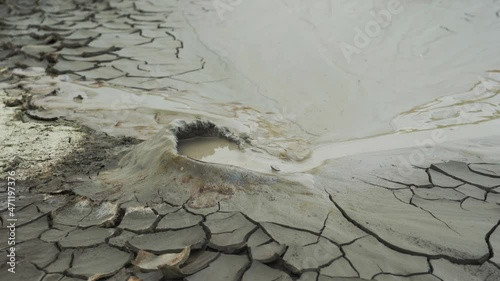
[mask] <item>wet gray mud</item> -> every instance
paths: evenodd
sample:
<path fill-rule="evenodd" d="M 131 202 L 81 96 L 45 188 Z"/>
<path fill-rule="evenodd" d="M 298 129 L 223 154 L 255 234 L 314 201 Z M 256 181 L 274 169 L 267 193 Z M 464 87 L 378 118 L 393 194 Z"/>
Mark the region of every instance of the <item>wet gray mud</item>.
<path fill-rule="evenodd" d="M 191 158 L 202 160 L 206 157 L 214 154 L 216 150 L 226 148 L 232 150 L 237 150 L 238 146 L 224 139 L 215 137 L 194 137 L 196 138 L 187 139 L 183 140 L 178 143 L 178 150 L 179 154 L 185 155 Z"/>
<path fill-rule="evenodd" d="M 192 28 L 179 9 L 187 7 L 176 2 L 158 1 L 4 1 L 0 3 L 1 27 L 1 76 L 3 136 L 2 170 L 18 172 L 15 207 L 16 227 L 16 274 L 8 273 L 10 246 L 8 242 L 10 213 L 6 180 L 0 184 L 0 280 L 39 281 L 107 280 L 112 281 L 208 280 L 397 281 L 500 280 L 500 140 L 497 135 L 473 134 L 464 140 L 441 142 L 442 134 L 424 140 L 425 146 L 406 145 L 403 135 L 399 144 L 387 148 L 387 138 L 313 147 L 312 135 L 296 120 L 287 120 L 235 102 L 227 102 L 223 93 L 215 102 L 208 96 L 195 96 L 192 89 L 210 90 L 209 76 L 202 69 L 217 74 L 220 69 L 212 66 L 210 56 L 202 58 L 186 51 L 192 41 Z M 479 123 L 497 118 L 491 107 L 497 105 L 498 86 L 491 76 L 479 100 L 488 104 L 486 117 L 469 108 L 471 118 L 459 123 Z M 395 121 L 412 128 L 422 115 L 412 118 L 414 112 L 441 109 L 423 106 L 399 116 Z M 451 114 L 453 118 L 423 126 L 426 131 L 434 126 L 449 126 L 457 115 Z M 200 13 L 209 11 L 197 1 L 188 6 Z M 360 149 L 363 153 L 346 153 L 367 146 L 379 147 L 373 151 Z M 200 149 L 198 143 L 208 141 L 207 147 Z"/>

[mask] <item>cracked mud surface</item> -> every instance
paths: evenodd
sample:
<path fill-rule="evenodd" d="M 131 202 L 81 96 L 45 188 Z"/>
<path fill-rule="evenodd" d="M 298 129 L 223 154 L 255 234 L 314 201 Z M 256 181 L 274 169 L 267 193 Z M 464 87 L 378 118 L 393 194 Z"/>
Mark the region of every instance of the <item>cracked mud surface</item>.
<path fill-rule="evenodd" d="M 36 173 L 21 182 L 16 204 L 18 272 L 7 280 L 44 281 L 107 280 L 112 281 L 206 280 L 253 280 L 354 281 L 363 280 L 396 281 L 500 280 L 500 164 L 441 147 L 421 165 L 408 167 L 403 173 L 397 166 L 399 157 L 413 153 L 411 148 L 345 157 L 327 161 L 309 172 L 305 181 L 274 173 L 261 173 L 234 166 L 202 162 L 177 154 L 177 140 L 197 136 L 222 137 L 239 146 L 252 145 L 244 134 L 234 134 L 228 128 L 178 113 L 172 117 L 164 112 L 130 107 L 130 103 L 141 102 L 143 93 L 181 92 L 180 83 L 195 84 L 204 78 L 207 59 L 184 51 L 187 43 L 180 39 L 187 31 L 185 20 L 174 4 L 163 1 L 5 1 L 1 3 L 2 95 L 10 109 L 17 108 L 21 126 L 56 126 L 62 135 L 42 137 L 43 142 L 56 142 L 68 150 L 65 139 L 72 137 L 78 150 L 54 158 L 63 160 L 56 163 L 43 159 L 47 169 L 5 161 L 4 168 L 15 167 Z M 1 185 L 0 280 L 6 276 L 7 224 L 6 187 Z M 263 150 L 289 160 L 301 160 L 310 154 L 283 141 L 286 152 L 266 146 Z M 64 123 L 66 119 L 78 121 L 94 129 L 116 136 L 142 136 L 143 142 L 121 137 L 113 137 L 69 123 Z M 115 102 L 123 89 L 134 94 Z M 498 147 L 490 145 L 493 160 Z M 123 115 L 127 115 L 127 122 L 121 122 Z"/>
<path fill-rule="evenodd" d="M 180 191 L 174 192 L 179 186 L 159 183 L 172 180 L 165 175 L 146 177 L 161 181 L 144 182 L 133 172 L 148 155 L 141 153 L 133 165 L 107 168 L 92 176 L 93 180 L 76 180 L 66 189 L 61 185 L 51 192 L 30 188 L 31 192 L 23 194 L 24 200 L 16 215 L 23 223 L 18 229 L 18 251 L 22 273 L 10 280 L 308 280 L 498 280 L 500 271 L 497 255 L 499 247 L 499 178 L 474 172 L 475 165 L 457 161 L 442 162 L 415 169 L 409 177 L 379 178 L 380 169 L 390 169 L 392 159 L 385 154 L 371 155 L 369 161 L 376 161 L 384 166 L 353 171 L 352 165 L 367 160 L 360 156 L 335 160 L 314 171 L 316 188 L 304 193 L 309 187 L 278 178 L 266 179 L 256 175 L 254 180 L 238 180 L 239 187 L 228 197 L 219 197 L 214 206 L 210 197 L 196 200 L 206 200 L 212 205 L 205 207 L 192 206 L 197 189 L 196 176 Z M 181 164 L 194 170 L 205 169 L 204 164 L 179 155 Z M 85 189 L 100 184 L 108 185 L 104 193 L 88 194 Z M 131 173 L 128 182 L 115 183 L 114 173 Z M 163 141 L 168 146 L 164 138 L 154 138 L 143 143 L 150 147 L 159 147 L 155 142 Z M 122 160 L 144 151 L 142 146 L 135 146 Z M 278 190 L 271 198 L 263 191 L 266 187 Z M 233 167 L 232 175 L 245 175 L 246 171 Z M 1 229 L 2 242 L 6 241 L 6 229 Z M 162 167 L 167 174 L 176 167 Z M 7 212 L 3 211 L 1 221 L 6 222 Z M 223 176 L 215 167 L 211 172 Z M 488 164 L 490 170 L 499 164 Z M 152 162 L 148 170 L 159 164 Z M 477 190 L 484 192 L 477 197 Z"/>

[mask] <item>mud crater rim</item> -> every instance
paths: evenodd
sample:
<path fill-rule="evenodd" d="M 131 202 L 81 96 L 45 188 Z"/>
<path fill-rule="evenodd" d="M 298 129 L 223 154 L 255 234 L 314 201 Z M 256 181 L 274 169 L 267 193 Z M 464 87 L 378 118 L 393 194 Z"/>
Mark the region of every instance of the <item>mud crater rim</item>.
<path fill-rule="evenodd" d="M 242 146 L 243 142 L 242 139 L 235 135 L 227 128 L 218 126 L 213 122 L 205 120 L 197 120 L 190 123 L 183 122 L 178 126 L 175 127 L 172 131 L 176 138 L 175 151 L 176 149 L 177 154 L 193 160 L 210 163 L 210 162 L 201 160 L 206 156 L 212 155 L 216 149 L 223 148 L 227 148 L 230 150 L 236 150 L 243 152 Z"/>

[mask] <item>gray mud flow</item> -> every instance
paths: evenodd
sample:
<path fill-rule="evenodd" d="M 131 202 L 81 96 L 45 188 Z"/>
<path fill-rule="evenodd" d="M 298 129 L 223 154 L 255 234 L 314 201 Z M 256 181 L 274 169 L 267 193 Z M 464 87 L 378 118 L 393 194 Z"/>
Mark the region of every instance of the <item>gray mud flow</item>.
<path fill-rule="evenodd" d="M 500 77 L 499 6 L 491 1 L 373 1 L 341 0 L 308 2 L 292 0 L 217 1 L 103 0 L 13 1 L 0 1 L 0 169 L 11 176 L 0 181 L 0 280 L 27 281 L 225 281 L 278 280 L 285 281 L 500 281 Z M 376 25 L 373 14 L 390 18 L 373 36 L 356 34 Z M 356 36 L 366 36 L 364 45 L 356 44 Z M 17 218 L 15 232 L 9 226 L 12 218 Z M 7 203 L 15 197 L 15 208 Z"/>

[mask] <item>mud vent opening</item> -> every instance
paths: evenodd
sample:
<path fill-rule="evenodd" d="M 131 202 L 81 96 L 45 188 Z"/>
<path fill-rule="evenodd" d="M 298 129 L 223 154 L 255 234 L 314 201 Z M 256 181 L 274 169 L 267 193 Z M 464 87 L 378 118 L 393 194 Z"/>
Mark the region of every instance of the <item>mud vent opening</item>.
<path fill-rule="evenodd" d="M 175 136 L 177 141 L 176 145 L 177 153 L 199 161 L 239 167 L 250 170 L 267 173 L 272 172 L 281 171 L 280 167 L 284 164 L 280 159 L 273 158 L 272 156 L 268 157 L 266 155 L 248 148 L 247 144 L 249 143 L 247 139 L 242 139 L 234 134 L 224 127 L 220 127 L 209 121 L 201 120 L 197 120 L 189 123 L 182 121 L 177 122 L 171 127 L 171 131 Z"/>
<path fill-rule="evenodd" d="M 224 127 L 220 127 L 209 121 L 203 120 L 197 120 L 190 123 L 180 122 L 172 131 L 175 135 L 178 141 L 177 146 L 177 150 L 179 154 L 195 159 L 207 162 L 225 163 L 225 159 L 233 157 L 234 159 L 234 152 L 239 151 L 237 152 L 241 153 L 239 145 L 241 140 Z"/>
<path fill-rule="evenodd" d="M 215 154 L 224 154 L 224 152 L 236 151 L 239 150 L 238 145 L 226 139 L 218 137 L 192 137 L 194 138 L 183 139 L 178 142 L 178 153 L 189 157 L 195 159 L 203 161 L 209 161 L 209 157 Z"/>

